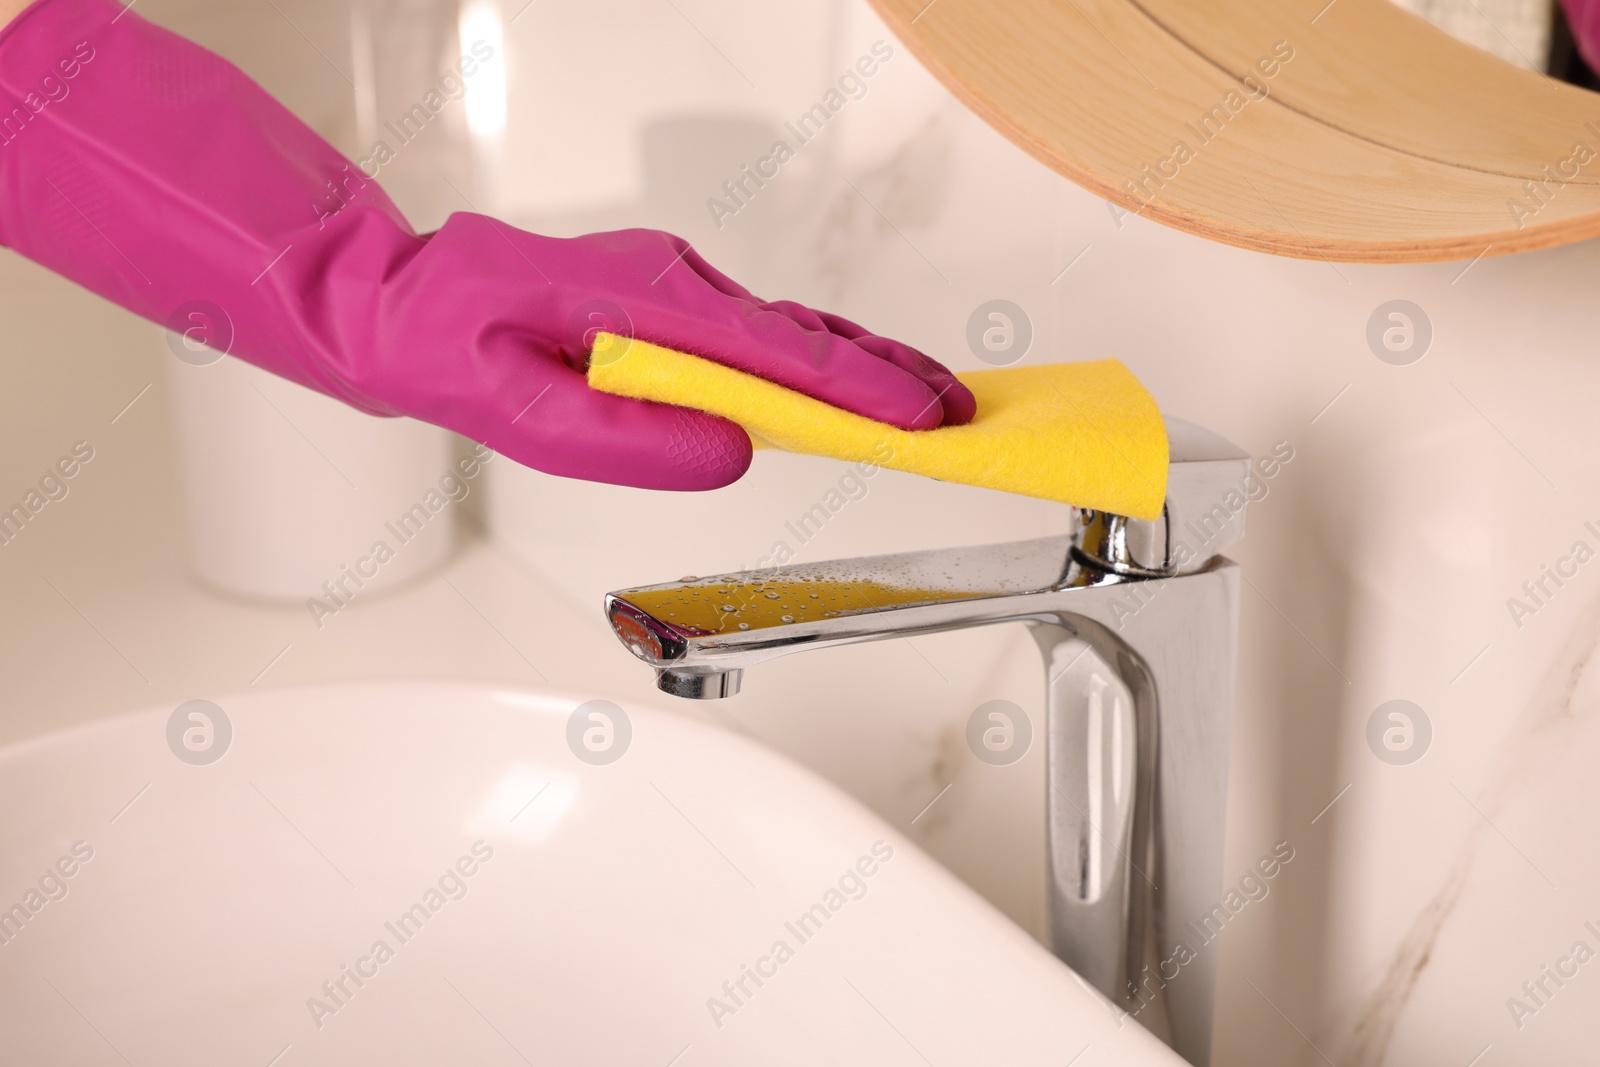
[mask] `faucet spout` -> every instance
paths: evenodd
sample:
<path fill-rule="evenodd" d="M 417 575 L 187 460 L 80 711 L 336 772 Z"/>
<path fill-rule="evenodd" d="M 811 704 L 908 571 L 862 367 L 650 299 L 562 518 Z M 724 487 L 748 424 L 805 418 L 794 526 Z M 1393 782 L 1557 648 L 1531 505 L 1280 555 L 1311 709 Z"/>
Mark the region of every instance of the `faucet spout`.
<path fill-rule="evenodd" d="M 1220 895 L 1233 660 L 1237 633 L 1238 570 L 1218 553 L 1242 534 L 1250 458 L 1228 442 L 1195 426 L 1168 420 L 1171 459 L 1165 514 L 1153 523 L 1092 511 L 1075 511 L 1069 533 L 1021 542 L 897 554 L 734 573 L 616 591 L 605 598 L 605 612 L 620 641 L 657 672 L 659 688 L 674 695 L 707 700 L 734 695 L 746 669 L 777 656 L 842 645 L 1019 621 L 1029 624 L 1044 658 L 1051 937 L 1058 955 L 1129 1014 L 1169 1037 L 1174 1049 L 1200 1067 L 1210 1063 L 1215 954 L 1187 959 L 1173 978 L 1160 965 L 1186 921 L 1206 914 Z"/>

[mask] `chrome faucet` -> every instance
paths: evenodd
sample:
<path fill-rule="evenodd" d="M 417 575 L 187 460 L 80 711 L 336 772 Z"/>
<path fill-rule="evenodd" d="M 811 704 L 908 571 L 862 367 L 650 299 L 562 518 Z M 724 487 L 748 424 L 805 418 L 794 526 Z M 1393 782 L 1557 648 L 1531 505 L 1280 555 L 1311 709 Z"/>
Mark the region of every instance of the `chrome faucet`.
<path fill-rule="evenodd" d="M 1068 535 L 1007 544 L 917 552 L 743 572 L 613 592 L 604 600 L 607 617 L 623 644 L 657 671 L 659 689 L 676 696 L 711 700 L 738 693 L 744 669 L 774 657 L 812 649 L 1015 621 L 1028 623 L 1042 652 L 1045 670 L 1049 909 L 1052 946 L 1062 960 L 1197 1067 L 1210 1064 L 1216 955 L 1203 949 L 1174 960 L 1174 943 L 1192 941 L 1183 924 L 1205 916 L 1221 897 L 1221 873 L 1239 586 L 1238 567 L 1218 554 L 1242 535 L 1252 474 L 1249 456 L 1219 436 L 1178 420 L 1167 420 L 1171 460 L 1164 513 L 1156 522 L 1076 508 Z"/>

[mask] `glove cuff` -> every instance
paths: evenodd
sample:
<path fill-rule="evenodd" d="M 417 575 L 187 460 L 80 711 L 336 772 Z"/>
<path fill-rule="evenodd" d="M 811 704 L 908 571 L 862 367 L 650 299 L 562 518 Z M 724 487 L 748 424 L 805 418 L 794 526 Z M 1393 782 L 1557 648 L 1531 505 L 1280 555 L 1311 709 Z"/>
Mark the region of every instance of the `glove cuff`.
<path fill-rule="evenodd" d="M 0 242 L 134 312 L 369 411 L 382 410 L 350 386 L 351 339 L 370 331 L 380 281 L 394 262 L 412 256 L 423 244 L 379 186 L 231 63 L 149 22 L 113 0 L 37 0 L 0 33 Z"/>

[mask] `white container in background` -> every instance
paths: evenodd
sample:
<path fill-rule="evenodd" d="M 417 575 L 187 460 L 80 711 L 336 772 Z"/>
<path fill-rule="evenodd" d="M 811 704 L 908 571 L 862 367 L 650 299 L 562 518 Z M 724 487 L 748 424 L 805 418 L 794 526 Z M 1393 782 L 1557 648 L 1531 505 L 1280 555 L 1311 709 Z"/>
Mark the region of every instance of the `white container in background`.
<path fill-rule="evenodd" d="M 448 558 L 454 543 L 454 521 L 464 495 L 480 491 L 481 479 L 463 479 L 453 467 L 455 437 L 446 431 L 408 419 L 375 418 L 232 358 L 222 358 L 163 333 L 163 361 L 169 368 L 190 563 L 202 581 L 245 597 L 305 604 L 314 598 L 330 613 L 427 572 Z M 331 6 L 250 1 L 226 20 L 240 35 L 233 55 L 251 60 L 267 77 L 267 85 L 354 162 L 378 158 L 376 142 L 388 145 L 376 178 L 418 231 L 427 232 L 475 198 L 466 96 L 472 92 L 480 112 L 504 92 L 504 43 L 496 36 L 489 61 L 475 64 L 471 79 L 463 78 L 460 14 L 456 0 L 353 0 Z M 306 81 L 283 57 L 303 62 L 302 46 L 315 38 L 353 91 L 345 101 L 309 92 Z M 174 25 L 180 32 L 216 29 L 215 5 L 195 4 Z M 480 3 L 471 25 L 488 34 L 497 24 Z M 419 130 L 415 114 L 420 105 L 430 117 Z M 444 107 L 425 104 L 436 96 Z"/>
<path fill-rule="evenodd" d="M 337 609 L 429 571 L 448 557 L 454 544 L 455 497 L 478 489 L 453 469 L 453 438 L 447 431 L 409 419 L 374 417 L 231 357 L 200 365 L 174 359 L 161 338 L 169 376 L 190 564 L 202 581 L 244 597 L 301 603 L 313 598 Z"/>

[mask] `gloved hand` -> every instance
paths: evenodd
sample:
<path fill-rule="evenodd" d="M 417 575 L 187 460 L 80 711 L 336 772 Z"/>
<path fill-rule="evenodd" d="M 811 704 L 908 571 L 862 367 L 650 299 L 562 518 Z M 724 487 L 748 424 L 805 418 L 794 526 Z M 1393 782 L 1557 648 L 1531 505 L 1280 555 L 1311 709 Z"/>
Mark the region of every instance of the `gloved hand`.
<path fill-rule="evenodd" d="M 1561 0 L 1571 33 L 1580 55 L 1591 70 L 1600 73 L 1600 0 Z"/>
<path fill-rule="evenodd" d="M 948 371 L 913 349 L 797 303 L 759 301 L 671 235 L 641 229 L 559 240 L 526 233 L 479 214 L 456 213 L 435 234 L 417 235 L 377 185 L 228 62 L 147 22 L 112 0 L 40 0 L 0 34 L 0 242 L 137 313 L 374 414 L 412 416 L 456 430 L 519 462 L 554 474 L 661 489 L 709 489 L 734 481 L 749 466 L 750 442 L 740 427 L 703 413 L 610 396 L 588 389 L 582 371 L 595 331 L 603 329 L 709 357 L 877 420 L 917 429 L 970 419 L 975 401 Z"/>

